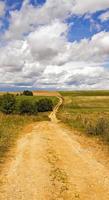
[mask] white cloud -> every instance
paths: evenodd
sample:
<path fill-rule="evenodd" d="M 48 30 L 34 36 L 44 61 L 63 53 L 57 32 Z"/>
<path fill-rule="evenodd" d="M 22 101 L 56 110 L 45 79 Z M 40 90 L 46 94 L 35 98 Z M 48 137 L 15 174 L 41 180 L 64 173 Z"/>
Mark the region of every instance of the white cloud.
<path fill-rule="evenodd" d="M 21 87 L 25 85 L 29 87 L 49 88 L 64 89 L 81 89 L 88 88 L 97 89 L 101 87 L 107 88 L 107 85 L 109 85 L 109 71 L 105 66 L 105 62 L 108 62 L 109 48 L 109 33 L 104 31 L 94 35 L 91 39 L 84 39 L 79 42 L 75 41 L 71 43 L 67 41 L 67 34 L 69 26 L 62 21 L 72 14 L 82 14 L 95 12 L 97 10 L 104 9 L 108 7 L 108 0 L 98 0 L 94 1 L 78 0 L 69 0 L 71 1 L 63 0 L 49 0 L 41 7 L 36 8 L 28 4 L 28 1 L 24 1 L 23 5 L 20 11 L 16 10 L 10 12 L 11 16 L 9 29 L 7 30 L 5 35 L 5 39 L 9 39 L 6 44 L 0 48 L 0 79 L 2 83 L 10 84 L 12 86 L 19 86 Z M 92 24 L 97 28 L 99 28 L 96 23 L 93 20 Z"/>
<path fill-rule="evenodd" d="M 109 8 L 109 0 L 98 0 L 94 1 L 88 0 L 81 0 L 83 1 L 79 0 L 76 0 L 75 3 L 75 5 L 72 10 L 74 12 L 72 13 L 79 14 L 92 13 L 97 11 L 99 10 L 103 10 L 107 8 Z"/>
<path fill-rule="evenodd" d="M 41 27 L 37 30 L 31 33 L 27 38 L 30 48 L 32 54 L 35 59 L 42 63 L 47 64 L 51 63 L 54 58 L 56 58 L 59 53 L 63 52 L 65 47 L 64 47 L 66 43 L 66 37 L 67 25 L 63 23 L 58 22 L 60 21 L 55 21 L 55 22 L 49 25 Z"/>
<path fill-rule="evenodd" d="M 34 86 L 42 87 L 40 88 L 56 89 L 65 89 L 70 90 L 74 89 L 78 90 L 83 89 L 100 89 L 108 88 L 109 78 L 109 71 L 104 69 L 102 66 L 100 66 L 97 64 L 85 62 L 70 62 L 60 67 L 56 66 L 48 66 L 43 74 L 43 76 L 34 83 Z"/>
<path fill-rule="evenodd" d="M 0 2 L 0 15 L 1 17 L 4 13 L 5 7 L 5 3 L 1 1 Z"/>
<path fill-rule="evenodd" d="M 71 48 L 70 47 L 71 51 L 71 55 L 70 56 L 72 55 L 73 60 L 77 60 L 92 61 L 90 60 L 97 62 L 99 62 L 105 60 L 107 57 L 108 59 L 109 49 L 109 33 L 107 32 L 101 32 L 99 33 L 94 35 L 91 39 L 92 40 L 84 39 L 79 42 L 75 42 L 72 44 L 70 44 Z"/>
<path fill-rule="evenodd" d="M 104 13 L 99 16 L 99 19 L 103 22 L 109 20 L 109 11 L 108 11 Z"/>
<path fill-rule="evenodd" d="M 108 59 L 109 51 L 109 33 L 105 32 L 101 32 L 93 36 L 90 40 L 84 39 L 78 42 L 69 43 L 66 39 L 66 34 L 68 27 L 63 23 L 56 20 L 50 24 L 40 27 L 25 38 L 25 40 L 15 40 L 11 42 L 6 46 L 0 49 L 0 67 L 1 71 L 0 76 L 1 82 L 9 84 L 21 85 L 26 85 L 34 87 L 54 89 L 79 89 L 90 88 L 95 89 L 99 88 L 103 84 L 104 88 L 109 81 L 109 71 L 105 68 L 103 63 Z"/>
<path fill-rule="evenodd" d="M 67 18 L 68 15 L 71 14 L 71 8 L 73 4 L 73 0 L 70 1 L 72 2 L 68 2 L 63 0 L 58 1 L 58 0 L 55 1 L 49 0 L 41 7 L 33 7 L 32 5 L 28 4 L 28 1 L 24 1 L 23 5 L 20 11 L 16 10 L 17 11 L 12 11 L 10 12 L 11 16 L 10 21 L 10 25 L 9 30 L 6 31 L 5 38 L 8 39 L 18 39 L 22 37 L 22 35 L 28 34 L 30 32 L 35 31 L 38 26 L 43 25 L 49 24 L 53 22 L 53 21 L 57 19 L 62 20 L 66 18 Z"/>

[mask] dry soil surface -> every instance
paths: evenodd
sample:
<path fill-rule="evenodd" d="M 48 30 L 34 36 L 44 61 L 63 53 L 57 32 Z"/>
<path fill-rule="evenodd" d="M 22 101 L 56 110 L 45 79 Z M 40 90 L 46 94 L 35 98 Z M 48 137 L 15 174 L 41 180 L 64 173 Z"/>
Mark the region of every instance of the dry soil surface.
<path fill-rule="evenodd" d="M 105 166 L 100 163 L 94 158 L 92 154 L 84 150 L 80 143 L 75 140 L 75 138 L 71 137 L 68 129 L 62 126 L 61 122 L 57 120 L 55 115 L 58 109 L 62 102 L 61 97 L 58 104 L 50 115 L 51 121 L 47 122 L 37 122 L 33 127 L 32 131 L 27 134 L 20 139 L 17 144 L 16 154 L 10 163 L 6 168 L 2 174 L 1 179 L 0 196 L 0 200 L 109 200 L 109 175 L 108 171 Z"/>

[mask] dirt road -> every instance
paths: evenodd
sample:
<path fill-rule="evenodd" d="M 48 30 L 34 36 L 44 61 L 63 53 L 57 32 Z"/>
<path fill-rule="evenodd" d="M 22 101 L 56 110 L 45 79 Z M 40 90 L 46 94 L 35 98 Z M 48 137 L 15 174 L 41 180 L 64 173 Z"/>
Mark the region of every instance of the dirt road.
<path fill-rule="evenodd" d="M 94 158 L 93 156 L 83 149 L 81 145 L 72 137 L 70 137 L 69 131 L 60 124 L 56 118 L 55 114 L 62 102 L 62 100 L 60 97 L 60 101 L 53 111 L 50 116 L 51 120 L 50 122 L 39 122 L 35 124 L 32 131 L 23 137 L 18 141 L 17 147 L 16 154 L 12 161 L 9 165 L 5 171 L 2 176 L 2 185 L 0 191 L 0 200 L 109 200 L 109 175 L 107 169 Z"/>

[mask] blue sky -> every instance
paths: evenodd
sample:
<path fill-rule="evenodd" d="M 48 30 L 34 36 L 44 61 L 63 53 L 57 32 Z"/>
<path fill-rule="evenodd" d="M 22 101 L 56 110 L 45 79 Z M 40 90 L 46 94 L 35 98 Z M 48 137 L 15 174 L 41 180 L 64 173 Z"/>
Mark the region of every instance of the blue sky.
<path fill-rule="evenodd" d="M 70 30 L 68 34 L 68 38 L 71 42 L 76 40 L 80 40 L 84 38 L 89 38 L 89 39 L 95 34 L 102 31 L 107 31 L 108 33 L 109 29 L 109 25 L 108 27 L 109 22 L 108 20 L 103 22 L 101 22 L 100 18 L 99 20 L 99 16 L 100 16 L 107 11 L 102 10 L 99 11 L 91 15 L 91 20 L 86 18 L 86 16 L 82 15 L 84 16 L 73 16 L 71 17 L 67 20 L 69 24 L 73 22 L 75 24 L 71 25 L 71 26 Z M 106 10 L 108 11 L 109 9 Z M 98 25 L 97 27 L 95 26 Z M 76 34 L 73 34 L 74 33 Z"/>
<path fill-rule="evenodd" d="M 0 89 L 2 90 L 11 89 L 21 89 L 25 87 L 32 88 L 51 89 L 67 89 L 65 90 L 74 89 L 108 89 L 109 61 L 109 9 L 108 0 L 96 0 L 96 2 L 82 0 L 72 0 L 68 1 L 64 0 L 58 0 L 54 1 L 50 0 L 0 0 L 0 70 L 1 80 Z M 51 80 L 53 76 L 54 80 Z"/>

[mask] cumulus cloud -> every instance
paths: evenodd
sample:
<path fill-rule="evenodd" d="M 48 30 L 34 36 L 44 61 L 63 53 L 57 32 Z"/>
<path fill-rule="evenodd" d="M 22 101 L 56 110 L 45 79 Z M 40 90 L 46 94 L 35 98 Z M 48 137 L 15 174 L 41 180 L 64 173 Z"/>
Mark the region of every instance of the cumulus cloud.
<path fill-rule="evenodd" d="M 27 36 L 25 40 L 18 40 L 12 41 L 6 46 L 1 48 L 0 55 L 0 68 L 2 69 L 1 74 L 1 80 L 6 83 L 11 84 L 15 82 L 19 85 L 23 85 L 27 84 L 33 87 L 56 89 L 62 88 L 63 89 L 73 89 L 94 88 L 98 87 L 97 83 L 99 80 L 99 84 L 104 84 L 104 80 L 108 83 L 109 71 L 102 66 L 102 62 L 108 60 L 109 50 L 109 33 L 105 32 L 101 32 L 93 36 L 91 40 L 87 39 L 84 39 L 79 42 L 75 42 L 71 43 L 67 41 L 66 36 L 66 32 L 68 28 L 66 24 L 65 24 L 56 20 L 49 25 L 44 26 L 40 27 L 36 30 Z"/>
<path fill-rule="evenodd" d="M 70 44 L 70 48 L 71 52 L 70 57 L 72 54 L 72 59 L 75 60 L 81 60 L 88 61 L 93 60 L 91 61 L 99 62 L 106 59 L 107 57 L 108 59 L 109 49 L 109 33 L 107 32 L 101 32 L 99 33 L 94 35 L 90 40 L 88 39 L 84 39 L 79 42 L 72 42 L 74 43 Z"/>
<path fill-rule="evenodd" d="M 58 54 L 64 51 L 66 43 L 66 37 L 67 25 L 63 23 L 58 22 L 60 21 L 56 21 L 51 24 L 46 26 L 41 27 L 37 30 L 33 32 L 27 37 L 28 43 L 30 47 L 31 52 L 34 58 L 40 62 L 46 64 L 50 64 L 54 58 L 56 58 Z"/>
<path fill-rule="evenodd" d="M 107 85 L 109 85 L 109 70 L 104 66 L 108 63 L 109 47 L 109 32 L 103 31 L 93 35 L 91 39 L 83 39 L 80 41 L 75 41 L 71 43 L 67 40 L 67 35 L 69 28 L 68 24 L 64 20 L 72 15 L 82 15 L 86 13 L 91 13 L 101 9 L 104 9 L 108 7 L 108 0 L 96 0 L 95 2 L 91 1 L 72 0 L 68 1 L 64 0 L 47 0 L 43 6 L 34 7 L 27 2 L 29 1 L 25 0 L 23 4 L 21 9 L 19 10 L 10 11 L 10 24 L 9 28 L 6 32 L 4 38 L 5 43 L 0 49 L 0 77 L 1 83 L 4 83 L 13 87 L 33 87 L 53 89 L 90 89 L 107 88 Z M 94 26 L 98 24 L 92 22 Z"/>
<path fill-rule="evenodd" d="M 57 19 L 62 20 L 66 19 L 71 13 L 71 9 L 74 3 L 74 1 L 73 0 L 69 1 L 61 0 L 51 1 L 53 0 L 49 0 L 41 7 L 35 7 L 29 4 L 28 1 L 24 1 L 21 10 L 11 11 L 10 14 L 11 16 L 10 21 L 10 25 L 9 30 L 6 31 L 5 37 L 8 39 L 18 39 L 24 36 L 30 32 L 35 31 L 38 26 L 45 25 L 52 23 L 53 21 Z M 27 14 L 28 12 L 28 16 Z"/>
<path fill-rule="evenodd" d="M 39 6 L 35 7 L 31 5 L 28 2 L 30 1 L 26 0 L 25 0 L 22 6 L 21 10 L 10 11 L 11 18 L 10 19 L 10 26 L 8 31 L 6 32 L 5 37 L 8 39 L 18 39 L 24 36 L 30 32 L 35 30 L 37 26 L 42 25 L 48 24 L 52 22 L 54 20 L 58 19 L 62 21 L 66 19 L 72 15 L 82 15 L 88 13 L 92 13 L 96 11 L 105 9 L 109 7 L 109 1 L 107 0 L 100 0 L 92 1 L 82 0 L 84 1 L 78 0 L 69 0 L 71 1 L 63 0 L 54 0 L 56 1 L 51 0 L 47 0 L 45 4 L 43 6 Z M 99 28 L 97 24 L 97 28 Z"/>
<path fill-rule="evenodd" d="M 92 13 L 97 11 L 99 10 L 103 10 L 109 7 L 109 1 L 107 0 L 98 0 L 94 1 L 84 0 L 83 1 L 79 0 L 75 0 L 75 4 L 72 10 L 73 10 L 73 13 L 78 14 Z"/>

